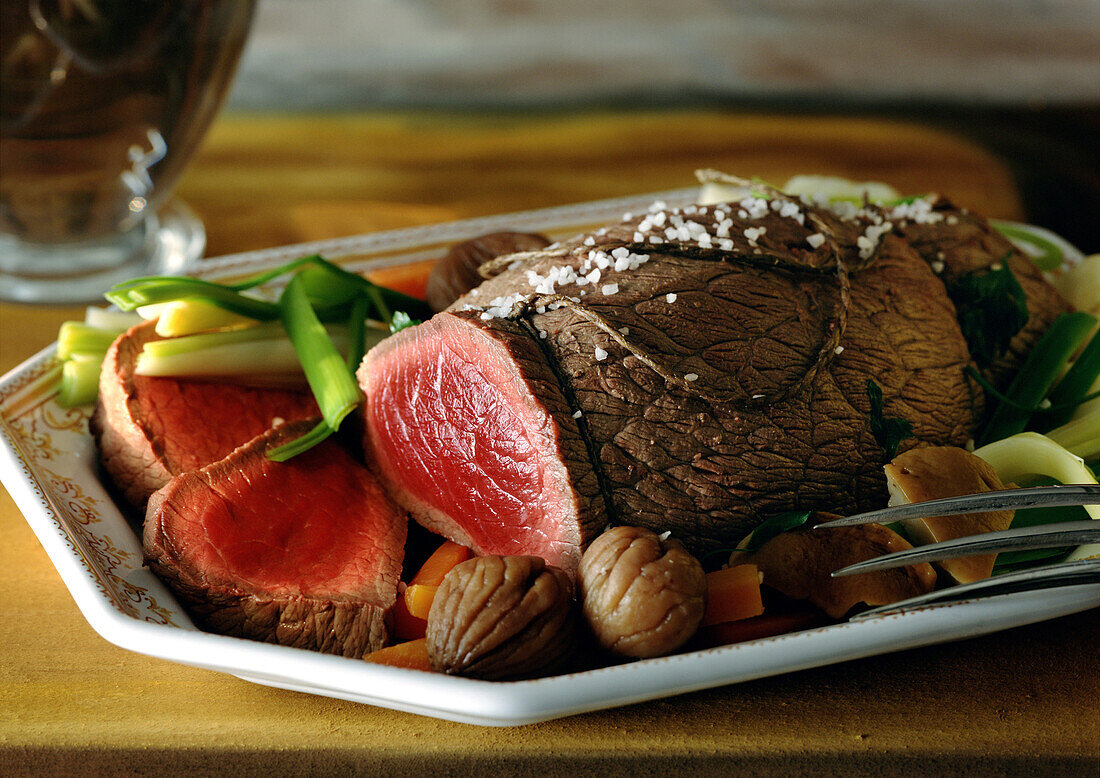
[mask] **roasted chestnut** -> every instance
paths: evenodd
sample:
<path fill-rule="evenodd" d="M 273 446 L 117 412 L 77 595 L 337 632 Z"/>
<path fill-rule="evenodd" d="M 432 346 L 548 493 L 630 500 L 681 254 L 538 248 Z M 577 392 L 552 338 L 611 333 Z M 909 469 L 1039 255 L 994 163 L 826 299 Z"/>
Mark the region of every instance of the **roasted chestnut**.
<path fill-rule="evenodd" d="M 667 654 L 683 645 L 694 635 L 703 617 L 706 601 L 706 576 L 701 564 L 678 541 L 639 527 L 621 526 L 604 532 L 584 551 L 578 575 L 583 615 L 601 646 L 621 656 L 643 658 Z"/>
<path fill-rule="evenodd" d="M 427 618 L 426 645 L 432 669 L 440 672 L 490 680 L 530 677 L 550 673 L 564 665 L 574 651 L 575 635 L 571 580 L 563 570 L 546 564 L 542 558 L 533 556 L 482 556 L 456 565 L 444 578 L 435 597 Z"/>

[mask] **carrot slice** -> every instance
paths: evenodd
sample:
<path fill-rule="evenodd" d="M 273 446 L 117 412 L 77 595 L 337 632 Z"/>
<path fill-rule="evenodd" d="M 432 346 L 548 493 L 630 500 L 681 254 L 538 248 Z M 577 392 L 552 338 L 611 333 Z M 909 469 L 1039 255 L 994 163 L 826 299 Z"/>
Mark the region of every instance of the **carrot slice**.
<path fill-rule="evenodd" d="M 408 641 L 374 651 L 364 657 L 365 661 L 403 668 L 430 671 L 431 667 L 426 647 L 426 639 L 422 638 L 416 640 Z"/>
<path fill-rule="evenodd" d="M 435 585 L 421 584 L 410 584 L 405 590 L 403 599 L 408 611 L 413 617 L 426 620 L 436 593 L 439 587 Z"/>
<path fill-rule="evenodd" d="M 410 584 L 422 584 L 434 586 L 438 586 L 449 571 L 458 564 L 472 557 L 472 553 L 470 549 L 452 541 L 447 540 L 434 551 L 411 580 Z"/>
<path fill-rule="evenodd" d="M 413 577 L 402 596 L 399 596 L 391 611 L 394 637 L 398 640 L 408 641 L 423 638 L 426 633 L 426 618 L 438 586 L 446 575 L 455 565 L 472 557 L 471 550 L 461 545 L 448 540 L 441 544 L 429 557 Z"/>
<path fill-rule="evenodd" d="M 701 625 L 705 626 L 735 621 L 760 615 L 764 610 L 761 594 L 758 568 L 753 564 L 743 564 L 707 574 L 707 605 Z"/>
<path fill-rule="evenodd" d="M 803 630 L 829 623 L 828 617 L 820 610 L 808 609 L 792 612 L 760 615 L 736 621 L 729 621 L 700 628 L 696 639 L 703 647 L 712 647 L 760 639 Z"/>
<path fill-rule="evenodd" d="M 430 259 L 412 263 L 377 269 L 367 274 L 367 279 L 374 283 L 417 298 L 423 300 L 426 295 L 426 287 L 428 275 L 438 260 Z"/>

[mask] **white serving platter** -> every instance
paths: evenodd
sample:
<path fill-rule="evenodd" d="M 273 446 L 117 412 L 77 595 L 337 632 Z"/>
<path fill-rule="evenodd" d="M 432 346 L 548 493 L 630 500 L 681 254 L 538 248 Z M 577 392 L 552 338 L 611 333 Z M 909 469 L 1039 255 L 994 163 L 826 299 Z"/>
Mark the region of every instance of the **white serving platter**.
<path fill-rule="evenodd" d="M 513 682 L 488 682 L 384 666 L 346 658 L 206 633 L 197 629 L 167 589 L 142 564 L 140 540 L 99 479 L 93 442 L 87 430 L 89 409 L 60 409 L 50 391 L 60 367 L 52 346 L 0 378 L 0 478 L 26 518 L 89 624 L 106 640 L 130 651 L 230 674 L 252 682 L 452 720 L 490 726 L 520 725 L 880 654 L 971 637 L 1100 607 L 1100 584 L 996 596 L 849 623 L 842 623 L 755 641 L 536 680 Z M 673 207 L 691 202 L 699 192 L 696 188 L 491 217 L 246 253 L 204 262 L 199 275 L 212 281 L 257 272 L 306 254 L 319 253 L 351 270 L 363 271 L 437 257 L 453 242 L 500 230 L 538 231 L 557 239 L 619 218 L 626 212 L 641 212 L 658 199 Z"/>

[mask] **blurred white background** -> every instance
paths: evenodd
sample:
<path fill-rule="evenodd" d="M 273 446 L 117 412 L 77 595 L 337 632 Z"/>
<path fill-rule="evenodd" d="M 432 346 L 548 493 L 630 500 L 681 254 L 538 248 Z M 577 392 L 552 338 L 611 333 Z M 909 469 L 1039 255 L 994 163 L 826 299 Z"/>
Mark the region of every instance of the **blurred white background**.
<path fill-rule="evenodd" d="M 1100 101 L 1100 3 L 1096 0 L 745 0 L 414 0 L 260 0 L 254 31 L 229 105 L 234 108 L 299 110 L 391 106 L 501 106 L 575 103 L 733 99 L 866 102 L 930 101 L 1010 105 L 1085 103 Z"/>

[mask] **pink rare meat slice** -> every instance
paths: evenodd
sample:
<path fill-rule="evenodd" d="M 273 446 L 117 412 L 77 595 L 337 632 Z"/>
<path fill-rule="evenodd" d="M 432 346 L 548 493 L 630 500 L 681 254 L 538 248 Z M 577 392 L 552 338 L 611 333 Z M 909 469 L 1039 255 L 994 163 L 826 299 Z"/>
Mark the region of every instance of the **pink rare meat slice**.
<path fill-rule="evenodd" d="M 354 657 L 382 648 L 388 638 L 384 615 L 396 600 L 406 532 L 406 516 L 392 503 L 372 474 L 332 439 L 281 464 L 267 458 L 264 451 L 311 430 L 313 419 L 277 427 L 209 466 L 175 477 L 149 500 L 144 533 L 144 549 L 148 565 L 171 587 L 199 626 L 214 632 Z"/>
<path fill-rule="evenodd" d="M 570 571 L 576 569 L 582 548 L 604 524 L 602 502 L 589 457 L 567 403 L 544 357 L 526 334 L 482 327 L 475 317 L 442 313 L 420 326 L 400 332 L 371 350 L 357 374 L 366 396 L 366 447 L 393 498 L 427 528 L 484 554 L 531 554 Z M 534 383 L 543 391 L 530 391 Z"/>
<path fill-rule="evenodd" d="M 317 416 L 317 405 L 308 391 L 250 387 L 229 383 L 136 375 L 135 364 L 146 342 L 159 339 L 154 330 L 155 322 L 146 322 L 127 331 L 112 344 L 101 370 L 99 401 L 90 426 L 97 440 L 102 466 L 129 502 L 142 508 L 149 496 L 173 476 L 215 462 L 279 422 Z"/>

